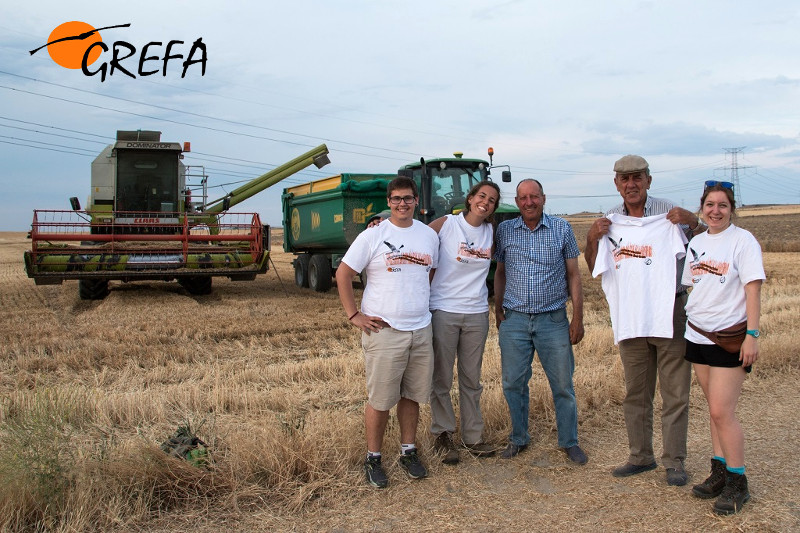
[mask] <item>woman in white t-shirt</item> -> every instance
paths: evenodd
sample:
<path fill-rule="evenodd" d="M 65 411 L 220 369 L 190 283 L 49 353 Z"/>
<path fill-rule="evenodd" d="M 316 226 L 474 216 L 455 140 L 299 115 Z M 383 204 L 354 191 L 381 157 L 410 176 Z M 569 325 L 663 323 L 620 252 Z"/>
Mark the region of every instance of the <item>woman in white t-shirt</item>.
<path fill-rule="evenodd" d="M 494 230 L 491 221 L 499 202 L 500 190 L 496 182 L 482 181 L 471 188 L 466 197 L 465 210 L 456 215 L 447 215 L 431 222 L 429 226 L 439 235 L 439 262 L 431 282 L 430 307 L 432 314 L 434 368 L 430 406 L 432 415 L 431 431 L 436 437 L 435 450 L 442 453 L 445 465 L 459 462 L 459 453 L 451 437 L 456 429 L 456 419 L 450 395 L 453 382 L 454 365 L 458 357 L 458 373 L 461 439 L 464 447 L 474 455 L 481 457 L 492 455 L 496 449 L 482 442 L 483 423 L 479 403 L 483 386 L 480 381 L 483 352 L 488 333 L 488 291 L 486 279 L 491 263 Z"/>
<path fill-rule="evenodd" d="M 765 276 L 760 245 L 751 233 L 732 224 L 735 207 L 733 183 L 707 180 L 701 200 L 701 211 L 708 230 L 689 241 L 682 283 L 693 287 L 686 305 L 688 322 L 685 335 L 687 340 L 686 359 L 692 363 L 697 379 L 703 390 L 709 407 L 711 434 L 714 455 L 711 461 L 711 475 L 703 482 L 692 488 L 694 496 L 707 499 L 717 497 L 713 509 L 716 514 L 726 515 L 737 513 L 750 498 L 745 474 L 743 430 L 736 416 L 736 407 L 745 377 L 759 357 L 760 289 Z M 703 334 L 722 330 L 746 322 L 746 333 L 739 353 L 728 352 Z"/>

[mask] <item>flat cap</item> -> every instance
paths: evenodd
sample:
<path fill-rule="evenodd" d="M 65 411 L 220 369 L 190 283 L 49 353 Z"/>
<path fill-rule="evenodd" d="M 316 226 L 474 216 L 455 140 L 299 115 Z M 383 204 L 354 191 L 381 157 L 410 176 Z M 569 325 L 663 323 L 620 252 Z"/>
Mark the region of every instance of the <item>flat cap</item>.
<path fill-rule="evenodd" d="M 634 173 L 647 170 L 649 167 L 648 163 L 643 157 L 636 155 L 626 155 L 615 162 L 614 167 L 614 172 L 623 174 L 630 173 Z"/>

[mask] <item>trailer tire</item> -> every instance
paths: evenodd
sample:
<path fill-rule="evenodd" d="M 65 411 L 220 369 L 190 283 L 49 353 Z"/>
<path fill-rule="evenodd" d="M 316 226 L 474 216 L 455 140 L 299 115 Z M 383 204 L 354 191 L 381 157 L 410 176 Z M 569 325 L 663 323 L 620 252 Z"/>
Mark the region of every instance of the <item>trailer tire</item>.
<path fill-rule="evenodd" d="M 298 255 L 294 261 L 295 275 L 295 283 L 298 287 L 307 288 L 309 287 L 309 278 L 310 254 L 306 253 L 303 253 Z"/>
<path fill-rule="evenodd" d="M 103 300 L 109 293 L 108 284 L 108 280 L 102 279 L 79 279 L 79 295 L 81 300 Z"/>
<path fill-rule="evenodd" d="M 326 292 L 332 287 L 332 269 L 328 257 L 322 254 L 318 254 L 311 257 L 308 273 L 309 286 L 317 292 Z"/>
<path fill-rule="evenodd" d="M 185 289 L 192 295 L 209 295 L 212 291 L 212 276 L 192 276 L 190 277 L 183 277 L 178 280 L 181 286 Z"/>

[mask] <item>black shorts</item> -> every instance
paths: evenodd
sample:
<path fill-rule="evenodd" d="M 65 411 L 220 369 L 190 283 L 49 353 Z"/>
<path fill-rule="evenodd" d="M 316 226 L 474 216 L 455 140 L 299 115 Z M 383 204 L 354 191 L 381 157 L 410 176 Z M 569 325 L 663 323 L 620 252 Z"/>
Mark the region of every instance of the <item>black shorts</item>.
<path fill-rule="evenodd" d="M 686 341 L 686 348 L 685 359 L 691 363 L 700 364 L 716 367 L 733 368 L 742 366 L 739 358 L 740 353 L 730 353 L 719 346 L 715 344 L 708 345 L 704 344 L 697 344 L 690 341 Z M 751 365 L 744 367 L 744 369 L 747 373 L 751 372 Z"/>

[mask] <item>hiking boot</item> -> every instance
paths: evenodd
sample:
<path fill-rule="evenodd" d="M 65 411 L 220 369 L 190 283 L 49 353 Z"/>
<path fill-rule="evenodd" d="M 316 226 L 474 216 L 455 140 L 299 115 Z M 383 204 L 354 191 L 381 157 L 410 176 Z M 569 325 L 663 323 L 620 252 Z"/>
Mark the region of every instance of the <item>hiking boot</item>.
<path fill-rule="evenodd" d="M 654 469 L 658 466 L 656 462 L 651 462 L 653 463 L 642 465 L 637 465 L 630 463 L 626 463 L 615 468 L 612 472 L 612 476 L 617 477 L 627 477 L 649 471 Z"/>
<path fill-rule="evenodd" d="M 397 462 L 400 467 L 404 470 L 411 479 L 419 479 L 427 477 L 427 471 L 419 457 L 416 449 L 412 449 L 400 455 Z"/>
<path fill-rule="evenodd" d="M 445 464 L 451 465 L 459 463 L 460 457 L 459 451 L 453 442 L 451 436 L 448 432 L 443 432 L 437 436 L 434 446 L 434 450 L 438 453 L 444 454 L 442 461 Z"/>
<path fill-rule="evenodd" d="M 475 444 L 468 444 L 464 443 L 464 448 L 468 450 L 468 452 L 474 456 L 479 458 L 488 457 L 494 456 L 497 451 L 496 447 L 485 443 L 480 442 Z"/>
<path fill-rule="evenodd" d="M 706 499 L 714 498 L 720 495 L 725 485 L 725 478 L 726 467 L 724 462 L 711 458 L 711 474 L 706 480 L 699 484 L 693 486 L 692 491 L 693 495 L 699 498 Z"/>
<path fill-rule="evenodd" d="M 666 480 L 668 485 L 675 486 L 684 486 L 688 480 L 688 476 L 683 466 L 682 461 L 680 461 L 676 467 L 666 467 Z"/>
<path fill-rule="evenodd" d="M 741 510 L 743 506 L 750 498 L 746 476 L 731 472 L 726 469 L 725 485 L 719 497 L 716 501 L 713 507 L 713 511 L 719 515 L 731 515 Z"/>
<path fill-rule="evenodd" d="M 371 485 L 377 488 L 386 488 L 388 485 L 388 479 L 385 472 L 382 467 L 381 462 L 381 456 L 374 457 L 368 457 L 365 461 L 364 466 L 367 482 Z"/>

